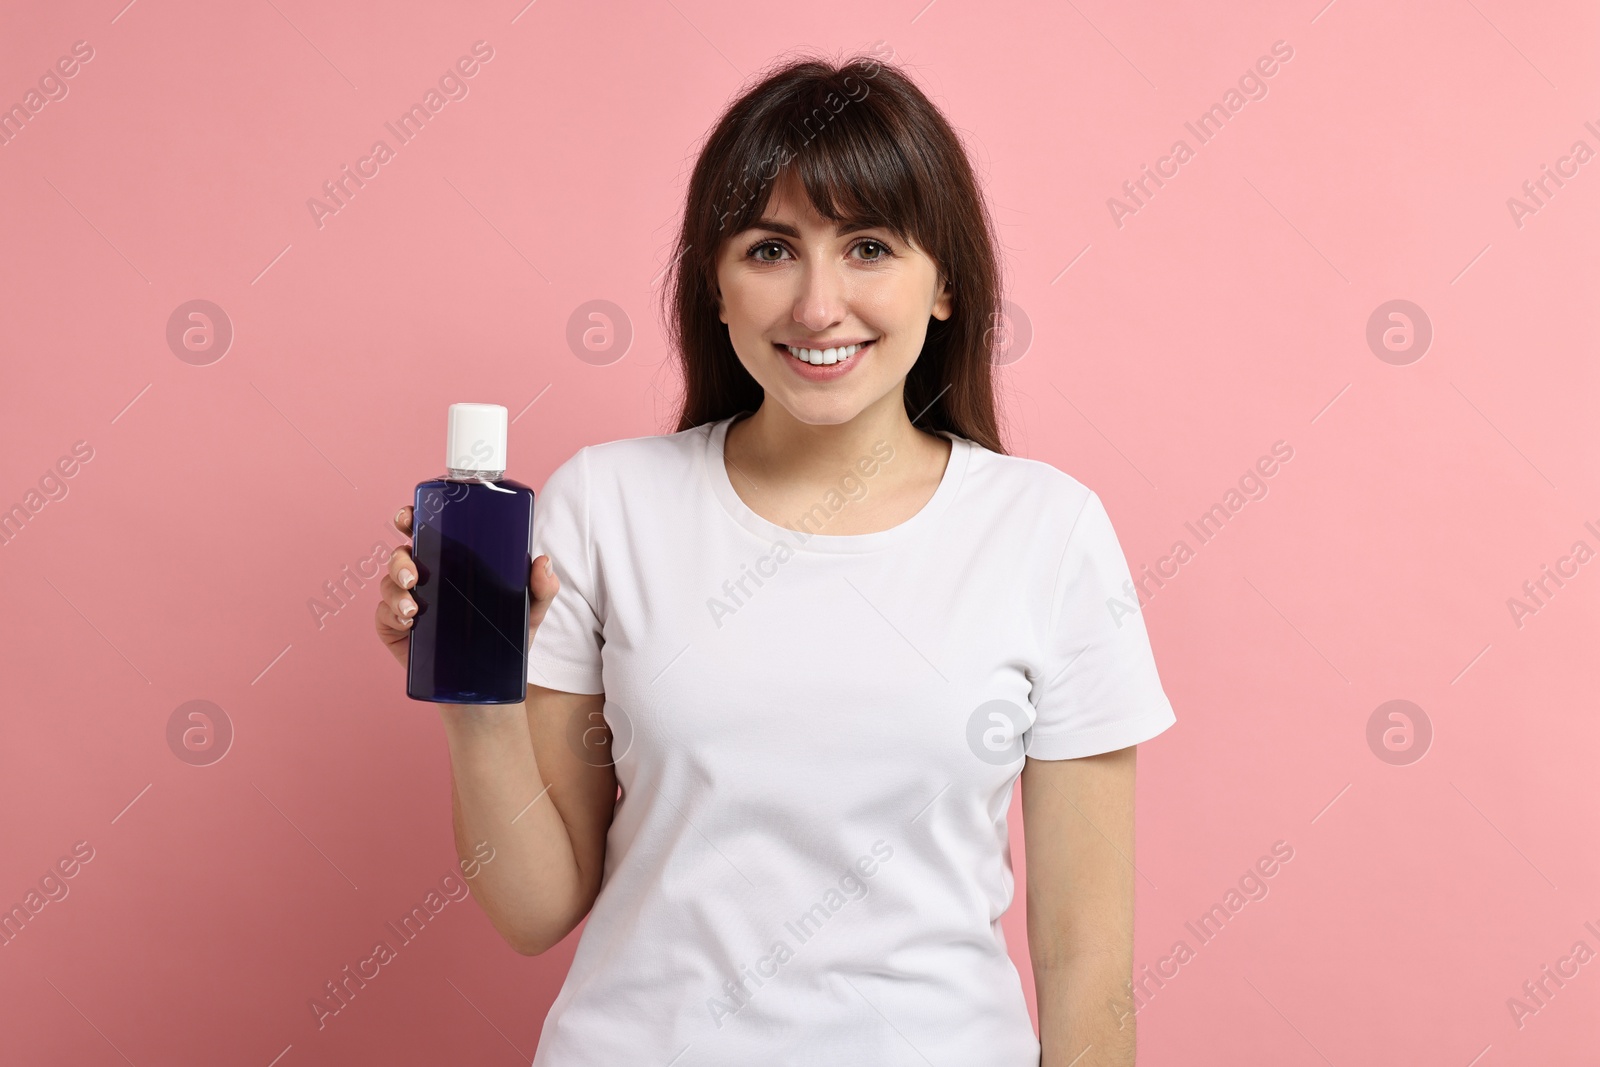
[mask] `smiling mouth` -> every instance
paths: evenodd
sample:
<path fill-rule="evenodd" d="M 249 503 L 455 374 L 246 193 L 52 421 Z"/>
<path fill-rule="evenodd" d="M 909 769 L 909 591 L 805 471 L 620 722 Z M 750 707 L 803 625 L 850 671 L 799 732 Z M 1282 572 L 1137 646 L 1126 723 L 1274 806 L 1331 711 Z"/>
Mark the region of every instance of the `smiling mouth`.
<path fill-rule="evenodd" d="M 862 343 L 838 348 L 812 349 L 793 347 L 775 342 L 775 346 L 797 360 L 813 365 L 829 365 L 848 360 L 875 342 L 868 341 Z"/>

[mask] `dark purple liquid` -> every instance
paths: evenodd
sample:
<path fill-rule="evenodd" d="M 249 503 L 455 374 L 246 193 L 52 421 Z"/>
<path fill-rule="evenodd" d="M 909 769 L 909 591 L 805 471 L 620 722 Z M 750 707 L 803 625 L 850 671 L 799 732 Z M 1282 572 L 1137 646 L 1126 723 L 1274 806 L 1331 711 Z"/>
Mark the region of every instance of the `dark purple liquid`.
<path fill-rule="evenodd" d="M 531 527 L 534 491 L 515 481 L 474 482 L 437 479 L 418 484 L 415 492 L 412 553 L 417 566 L 418 582 L 410 592 L 418 607 L 409 642 L 407 695 L 416 700 L 468 704 L 520 703 L 526 697 L 528 617 L 530 606 Z"/>

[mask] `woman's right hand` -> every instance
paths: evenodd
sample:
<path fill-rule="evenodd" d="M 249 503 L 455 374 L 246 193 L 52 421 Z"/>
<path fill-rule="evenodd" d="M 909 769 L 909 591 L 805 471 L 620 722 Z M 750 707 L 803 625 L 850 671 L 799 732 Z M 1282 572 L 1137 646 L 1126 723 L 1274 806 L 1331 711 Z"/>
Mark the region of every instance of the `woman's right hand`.
<path fill-rule="evenodd" d="M 408 663 L 410 633 L 418 608 L 409 591 L 416 585 L 417 568 L 408 545 L 400 545 L 391 555 L 387 572 L 380 585 L 381 599 L 374 613 L 377 635 L 404 668 Z M 542 555 L 532 560 L 529 579 L 531 595 L 529 622 L 529 646 L 559 587 L 559 581 L 555 575 L 548 556 Z M 413 507 L 407 504 L 391 519 L 396 528 L 408 537 L 412 535 Z"/>

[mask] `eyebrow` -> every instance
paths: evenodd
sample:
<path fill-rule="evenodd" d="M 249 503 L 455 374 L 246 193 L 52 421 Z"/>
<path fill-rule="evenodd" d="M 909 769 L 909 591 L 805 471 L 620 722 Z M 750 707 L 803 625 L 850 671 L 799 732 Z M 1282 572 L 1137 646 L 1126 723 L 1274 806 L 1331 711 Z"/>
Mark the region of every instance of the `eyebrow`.
<path fill-rule="evenodd" d="M 749 229 L 765 229 L 798 239 L 800 235 L 797 228 L 788 224 L 769 219 L 760 219 L 751 224 Z M 874 228 L 889 228 L 884 224 L 868 221 L 846 221 L 839 222 L 835 235 L 842 236 L 862 230 Z"/>

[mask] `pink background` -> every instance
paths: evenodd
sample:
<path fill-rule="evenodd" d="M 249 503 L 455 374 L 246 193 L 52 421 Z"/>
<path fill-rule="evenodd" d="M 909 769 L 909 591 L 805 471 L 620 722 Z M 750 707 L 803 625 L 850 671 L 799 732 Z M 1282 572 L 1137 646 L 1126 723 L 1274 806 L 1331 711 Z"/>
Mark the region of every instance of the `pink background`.
<path fill-rule="evenodd" d="M 0 1060 L 38 1064 L 526 1063 L 577 937 L 539 959 L 512 953 L 473 902 L 453 903 L 321 1031 L 307 1003 L 453 868 L 447 755 L 436 710 L 404 698 L 401 673 L 370 632 L 376 581 L 318 628 L 307 601 L 393 538 L 386 520 L 440 464 L 446 402 L 469 399 L 510 407 L 512 474 L 535 486 L 582 444 L 664 431 L 676 385 L 654 303 L 698 140 L 745 79 L 792 47 L 846 54 L 884 40 L 968 139 L 1001 231 L 1011 298 L 1034 335 L 1000 372 L 1009 446 L 1072 473 L 1104 497 L 1135 572 L 1184 538 L 1197 552 L 1145 607 L 1178 725 L 1140 753 L 1138 967 L 1155 966 L 1181 938 L 1196 952 L 1139 1011 L 1142 1064 L 1592 1064 L 1600 1031 L 1600 961 L 1589 962 L 1519 1028 L 1506 1002 L 1600 926 L 1594 662 L 1600 563 L 1589 562 L 1519 627 L 1506 602 L 1600 525 L 1595 426 L 1597 160 L 1517 224 L 1506 202 L 1581 139 L 1600 150 L 1599 14 L 1579 2 L 1176 4 L 669 3 L 241 4 L 109 2 L 10 5 L 0 43 L 0 104 L 16 103 L 80 39 L 94 55 L 0 152 L 4 221 L 0 508 L 19 503 L 79 440 L 94 455 L 0 552 L 6 639 L 0 643 L 0 906 L 19 902 L 79 840 L 95 854 L 0 955 Z M 467 87 L 320 229 L 305 205 L 395 119 L 480 39 L 495 50 Z M 168 747 L 167 721 L 187 700 L 213 701 L 236 731 L 224 760 L 194 767 Z M 168 318 L 195 298 L 220 305 L 235 333 L 221 360 L 192 366 L 167 346 Z M 568 348 L 568 317 L 595 298 L 623 307 L 635 336 L 621 359 L 595 366 Z M 1368 747 L 1368 718 L 1394 698 L 1420 706 L 1434 732 L 1424 759 L 1395 766 Z M 1210 944 L 1186 930 L 1279 840 L 1295 855 Z M 1294 455 L 1208 545 L 1185 530 L 1280 439 Z M 1413 301 L 1432 323 L 1432 346 L 1388 363 L 1366 343 L 1368 318 L 1392 299 Z M 1294 52 L 1216 138 L 1203 146 L 1185 129 L 1280 40 Z M 1197 154 L 1119 228 L 1106 203 L 1182 136 Z M 1018 898 L 1005 927 L 1028 988 L 1018 813 Z"/>

